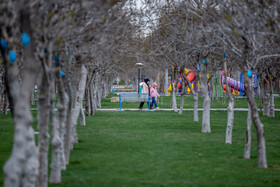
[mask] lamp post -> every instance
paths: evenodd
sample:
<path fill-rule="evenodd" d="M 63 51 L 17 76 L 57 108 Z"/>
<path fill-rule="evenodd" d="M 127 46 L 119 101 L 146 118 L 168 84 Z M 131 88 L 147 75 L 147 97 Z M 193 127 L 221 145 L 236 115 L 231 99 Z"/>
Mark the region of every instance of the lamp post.
<path fill-rule="evenodd" d="M 139 91 L 140 77 L 140 68 L 144 65 L 141 63 L 136 63 L 136 65 L 138 68 L 138 82 L 137 87 L 138 93 L 139 95 Z"/>

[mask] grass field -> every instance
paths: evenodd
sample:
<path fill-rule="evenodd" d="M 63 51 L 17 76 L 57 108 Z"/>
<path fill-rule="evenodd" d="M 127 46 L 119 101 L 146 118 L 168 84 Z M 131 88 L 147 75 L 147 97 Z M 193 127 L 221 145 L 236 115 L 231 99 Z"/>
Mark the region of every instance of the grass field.
<path fill-rule="evenodd" d="M 212 133 L 206 134 L 201 134 L 201 120 L 202 112 L 199 112 L 200 119 L 199 123 L 192 122 L 192 111 L 184 111 L 183 115 L 179 115 L 175 112 L 157 111 L 150 112 L 146 111 L 104 112 L 98 111 L 94 117 L 87 118 L 87 127 L 78 126 L 79 143 L 75 145 L 70 157 L 70 162 L 63 174 L 63 183 L 56 185 L 48 185 L 69 187 L 114 186 L 280 186 L 280 112 L 276 112 L 276 118 L 260 117 L 265 127 L 268 168 L 264 169 L 257 168 L 257 154 L 255 128 L 253 128 L 252 158 L 248 160 L 243 159 L 243 154 L 245 138 L 246 118 L 246 112 L 235 112 L 235 116 L 232 145 L 225 145 L 226 111 L 211 111 L 211 125 Z M 2 116 L 0 118 L 0 164 L 1 168 L 10 154 L 11 149 L 13 128 L 11 116 Z M 0 187 L 3 183 L 3 173 L 0 173 Z"/>

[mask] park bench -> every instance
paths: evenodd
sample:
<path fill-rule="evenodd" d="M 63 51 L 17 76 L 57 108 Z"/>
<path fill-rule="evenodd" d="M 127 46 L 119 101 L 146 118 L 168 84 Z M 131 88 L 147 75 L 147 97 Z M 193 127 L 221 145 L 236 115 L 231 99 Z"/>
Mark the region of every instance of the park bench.
<path fill-rule="evenodd" d="M 150 97 L 148 93 L 120 93 L 119 96 L 120 110 L 121 112 L 121 106 L 123 102 L 147 102 L 149 103 L 148 106 L 150 111 Z"/>

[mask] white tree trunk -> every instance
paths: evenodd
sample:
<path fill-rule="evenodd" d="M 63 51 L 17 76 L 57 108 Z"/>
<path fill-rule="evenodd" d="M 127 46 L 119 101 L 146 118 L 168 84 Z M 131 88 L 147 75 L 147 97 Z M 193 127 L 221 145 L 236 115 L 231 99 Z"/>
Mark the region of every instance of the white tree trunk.
<path fill-rule="evenodd" d="M 80 114 L 80 125 L 82 126 L 86 126 L 85 114 L 82 106 L 81 105 Z"/>
<path fill-rule="evenodd" d="M 270 82 L 270 92 L 269 105 L 269 109 L 268 116 L 271 117 L 275 117 L 275 109 L 274 100 L 274 96 L 273 91 L 274 93 L 273 86 L 273 82 L 270 78 L 269 84 Z"/>
<path fill-rule="evenodd" d="M 269 114 L 269 109 L 268 104 L 269 104 L 267 100 L 267 95 L 265 90 L 265 86 L 263 89 L 264 89 L 263 94 L 263 114 L 264 116 L 268 116 Z"/>
<path fill-rule="evenodd" d="M 12 152 L 10 157 L 5 164 L 4 169 L 5 178 L 4 183 L 4 187 L 21 186 L 26 186 L 31 187 L 35 185 L 38 173 L 38 169 L 39 165 L 38 160 L 38 150 L 35 144 L 34 131 L 32 128 L 32 115 L 30 111 L 30 101 L 31 93 L 34 87 L 37 73 L 39 67 L 35 60 L 32 34 L 30 34 L 31 38 L 29 46 L 25 47 L 23 52 L 24 68 L 22 74 L 22 85 L 19 86 L 17 78 L 17 64 L 9 64 L 3 51 L 1 49 L 2 58 L 4 62 L 6 71 L 7 88 L 10 100 L 12 101 L 10 103 L 13 107 L 12 113 L 15 126 Z M 32 33 L 31 30 L 28 9 L 21 10 L 22 32 Z"/>
<path fill-rule="evenodd" d="M 86 83 L 87 73 L 88 72 L 85 66 L 83 64 L 81 67 L 81 75 L 77 92 L 76 93 L 75 106 L 73 112 L 72 118 L 73 128 L 73 132 L 74 139 L 73 143 L 77 143 L 78 141 L 78 136 L 76 130 L 77 126 L 77 122 L 79 114 L 80 114 L 83 102 L 84 95 Z"/>
<path fill-rule="evenodd" d="M 183 112 L 184 100 L 185 85 L 185 81 L 183 77 L 182 78 L 182 85 L 181 96 L 181 100 L 179 113 L 181 116 Z M 184 70 L 180 70 L 183 72 L 184 72 Z"/>
<path fill-rule="evenodd" d="M 64 142 L 64 146 L 65 162 L 67 164 L 69 163 L 70 151 L 72 143 L 72 138 L 73 138 L 72 134 L 73 128 L 72 119 L 72 93 L 71 74 L 71 59 L 72 57 L 71 52 L 69 46 L 67 48 L 67 60 L 66 67 L 67 73 L 65 77 L 66 79 L 67 93 L 69 101 L 67 107 L 67 111 L 65 127 L 66 127 Z"/>
<path fill-rule="evenodd" d="M 252 110 L 252 119 L 254 123 L 257 132 L 258 150 L 258 167 L 263 168 L 267 168 L 266 151 L 265 141 L 263 124 L 261 122 L 258 114 L 258 110 L 252 94 L 249 94 L 252 92 L 251 89 L 248 76 L 244 76 L 244 84 L 246 95 Z M 245 71 L 244 72 L 247 72 L 246 69 L 248 67 L 244 66 Z M 247 73 L 243 73 L 245 74 Z"/>
<path fill-rule="evenodd" d="M 59 101 L 57 105 L 58 113 L 58 120 L 55 115 L 54 110 L 54 102 L 55 96 L 54 94 L 51 101 L 52 105 L 52 110 L 50 114 L 51 121 L 52 135 L 52 159 L 50 167 L 51 168 L 50 177 L 50 183 L 60 183 L 61 181 L 61 170 L 66 168 L 64 150 L 64 141 L 65 129 L 66 111 L 68 103 L 68 97 L 64 90 L 63 82 L 62 81 L 60 75 L 60 70 L 59 63 L 56 63 L 56 70 L 55 72 L 57 87 Z"/>
<path fill-rule="evenodd" d="M 202 127 L 202 131 L 203 133 L 207 133 L 211 132 L 210 123 L 210 110 L 211 102 L 208 92 L 207 75 L 206 66 L 205 64 L 201 64 L 201 85 L 200 89 L 203 100 L 203 112 Z"/>
<path fill-rule="evenodd" d="M 52 136 L 51 143 L 52 149 L 51 156 L 51 160 L 50 169 L 51 167 L 50 176 L 50 183 L 60 183 L 61 181 L 61 162 L 60 164 L 61 159 L 60 158 L 62 150 L 62 144 L 63 144 L 60 137 L 60 132 L 58 120 L 55 114 L 55 108 L 54 106 L 55 102 L 55 98 L 54 85 L 52 88 L 51 105 L 50 118 L 51 136 Z"/>
<path fill-rule="evenodd" d="M 246 136 L 245 145 L 244 154 L 244 158 L 246 159 L 250 159 L 251 147 L 251 132 L 252 118 L 252 114 L 250 105 L 248 102 L 248 112 L 247 121 Z"/>
<path fill-rule="evenodd" d="M 229 98 L 228 109 L 227 107 L 228 113 L 227 125 L 226 132 L 226 138 L 225 143 L 228 144 L 232 144 L 232 133 L 234 117 L 234 100 L 231 94 L 230 87 L 229 89 L 227 78 L 226 71 L 227 73 L 227 65 L 225 60 L 224 63 L 224 77 L 226 85 L 227 93 Z"/>
<path fill-rule="evenodd" d="M 198 114 L 198 94 L 196 91 L 195 94 L 193 96 L 193 121 L 198 122 L 199 121 Z"/>
<path fill-rule="evenodd" d="M 48 183 L 48 160 L 49 140 L 48 125 L 49 125 L 50 103 L 50 84 L 51 84 L 48 80 L 47 75 L 45 71 L 43 71 L 41 77 L 42 77 L 40 87 L 39 85 L 38 102 L 38 127 L 39 133 L 38 137 L 39 155 L 39 171 L 38 182 L 38 186 L 42 187 L 46 187 Z"/>

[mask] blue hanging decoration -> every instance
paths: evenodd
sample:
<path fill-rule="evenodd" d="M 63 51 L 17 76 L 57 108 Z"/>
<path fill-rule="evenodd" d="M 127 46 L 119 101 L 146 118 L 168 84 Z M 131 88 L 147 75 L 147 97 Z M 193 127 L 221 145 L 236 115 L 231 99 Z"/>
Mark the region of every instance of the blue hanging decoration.
<path fill-rule="evenodd" d="M 1 47 L 3 50 L 7 50 L 8 49 L 8 45 L 6 41 L 4 40 L 6 39 L 1 39 L 0 43 Z"/>
<path fill-rule="evenodd" d="M 250 69 L 247 73 L 248 77 L 251 77 L 252 75 L 252 71 Z"/>
<path fill-rule="evenodd" d="M 17 56 L 16 58 L 16 53 L 13 51 L 9 51 L 9 54 L 8 54 L 10 62 L 11 63 L 13 64 L 16 60 Z"/>
<path fill-rule="evenodd" d="M 48 54 L 48 49 L 46 48 L 44 48 L 44 53 L 47 54 Z"/>
<path fill-rule="evenodd" d="M 65 74 L 62 70 L 61 72 L 61 76 L 62 78 L 66 75 Z"/>
<path fill-rule="evenodd" d="M 226 52 L 223 53 L 224 59 L 226 56 Z"/>
<path fill-rule="evenodd" d="M 54 59 L 56 63 L 57 62 L 58 64 L 59 60 L 59 55 L 55 55 Z"/>
<path fill-rule="evenodd" d="M 30 37 L 28 33 L 23 33 L 21 36 L 21 41 L 23 46 L 26 47 L 30 44 Z"/>
<path fill-rule="evenodd" d="M 198 65 L 197 67 L 197 71 L 200 71 L 200 69 Z"/>
<path fill-rule="evenodd" d="M 202 63 L 205 64 L 206 60 L 204 59 L 203 58 Z"/>

